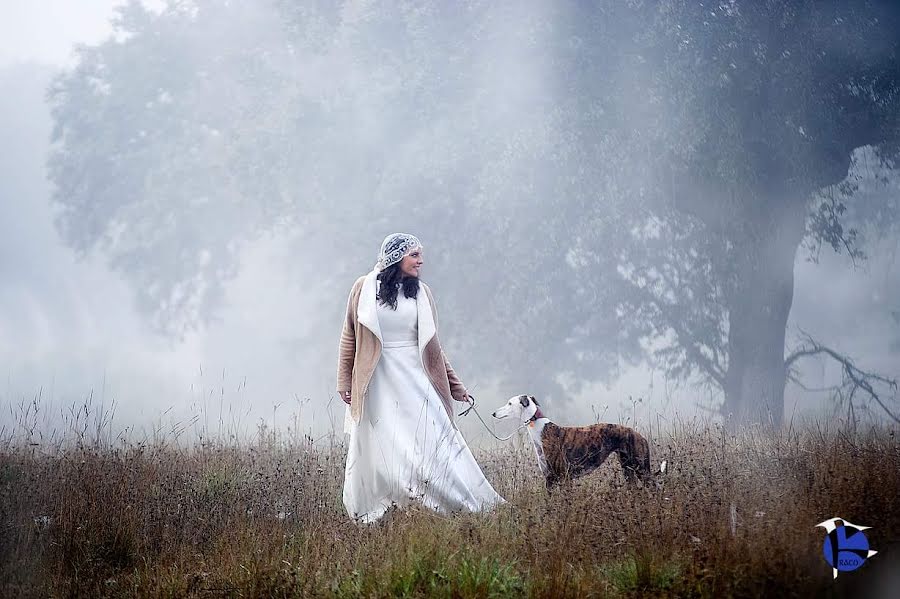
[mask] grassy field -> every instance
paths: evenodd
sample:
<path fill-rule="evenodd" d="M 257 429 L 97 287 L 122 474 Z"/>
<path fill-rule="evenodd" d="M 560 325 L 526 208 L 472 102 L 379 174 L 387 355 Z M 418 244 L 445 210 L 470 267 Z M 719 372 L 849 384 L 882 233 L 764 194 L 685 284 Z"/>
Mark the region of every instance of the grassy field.
<path fill-rule="evenodd" d="M 653 443 L 654 463 L 665 457 L 670 466 L 660 491 L 626 487 L 616 459 L 563 493 L 546 496 L 530 449 L 510 447 L 477 454 L 486 475 L 509 503 L 490 513 L 444 517 L 416 508 L 393 512 L 377 525 L 360 528 L 348 520 L 340 501 L 345 451 L 340 438 L 284 440 L 268 433 L 253 443 L 208 443 L 185 447 L 171 443 L 87 442 L 83 436 L 47 447 L 19 434 L 0 439 L 0 596 L 277 597 L 299 596 L 380 597 L 784 596 L 897 596 L 900 541 L 900 443 L 891 429 L 872 429 L 852 436 L 814 426 L 773 436 L 750 432 L 733 437 L 715 426 L 681 425 Z M 836 515 L 872 527 L 867 536 L 878 555 L 856 572 L 841 574 L 835 582 L 821 552 L 825 532 L 814 524 Z"/>

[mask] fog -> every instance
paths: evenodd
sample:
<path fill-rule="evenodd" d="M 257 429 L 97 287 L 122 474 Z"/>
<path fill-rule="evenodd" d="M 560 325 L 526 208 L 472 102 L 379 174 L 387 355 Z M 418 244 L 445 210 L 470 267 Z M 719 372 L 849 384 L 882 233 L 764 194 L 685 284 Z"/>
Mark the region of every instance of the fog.
<path fill-rule="evenodd" d="M 503 355 L 510 366 L 566 359 L 558 350 L 511 323 L 501 337 L 483 323 L 516 319 L 480 283 L 528 261 L 527 254 L 545 252 L 543 231 L 533 230 L 534 245 L 523 243 L 535 221 L 515 221 L 529 211 L 527 190 L 549 185 L 535 148 L 564 147 L 554 128 L 558 117 L 542 108 L 566 101 L 554 86 L 570 74 L 555 72 L 553 57 L 542 50 L 556 31 L 539 3 L 509 10 L 509 23 L 532 29 L 526 42 L 507 21 L 483 22 L 485 46 L 459 51 L 460 60 L 478 59 L 470 72 L 449 58 L 448 79 L 472 86 L 467 89 L 442 89 L 426 117 L 404 122 L 382 117 L 391 89 L 410 73 L 386 58 L 380 73 L 368 72 L 378 60 L 362 61 L 350 43 L 391 45 L 390 32 L 378 30 L 362 42 L 355 38 L 299 74 L 275 55 L 266 65 L 265 81 L 295 81 L 302 98 L 333 96 L 331 109 L 354 120 L 331 121 L 326 109 L 291 115 L 260 108 L 265 118 L 308 119 L 307 127 L 340 127 L 328 140 L 349 138 L 372 153 L 358 155 L 379 169 L 378 176 L 352 175 L 339 142 L 325 154 L 313 141 L 310 160 L 326 182 L 313 192 L 298 174 L 290 203 L 317 196 L 304 211 L 279 206 L 267 175 L 252 175 L 280 154 L 266 146 L 242 163 L 240 153 L 276 138 L 239 130 L 240 141 L 214 142 L 222 127 L 257 99 L 217 95 L 237 88 L 230 83 L 190 97 L 214 127 L 200 153 L 228 155 L 229 165 L 246 164 L 240 181 L 203 187 L 241 196 L 241 204 L 212 196 L 208 225 L 179 228 L 177 242 L 152 245 L 136 226 L 120 239 L 79 243 L 65 219 L 48 170 L 53 120 L 47 94 L 56 75 L 77 68 L 73 44 L 98 45 L 112 35 L 113 2 L 94 1 L 72 8 L 68 3 L 20 4 L 0 26 L 0 361 L 5 379 L 0 386 L 0 427 L 14 427 L 37 398 L 41 431 L 67 427 L 77 417 L 71 407 L 90 402 L 92 423 L 102 413 L 113 414 L 109 430 L 149 436 L 254 435 L 260 425 L 318 436 L 341 430 L 344 408 L 334 392 L 337 346 L 347 294 L 354 279 L 371 269 L 383 236 L 400 230 L 418 234 L 427 249 L 422 278 L 431 284 L 441 309 L 441 338 L 450 359 L 486 414 L 511 395 L 532 391 L 533 380 L 510 381 L 500 373 L 483 371 L 481 355 Z M 794 260 L 793 300 L 787 326 L 786 354 L 801 330 L 852 358 L 860 368 L 894 378 L 900 375 L 900 240 L 897 227 L 860 227 L 867 259 L 857 261 L 824 245 L 815 264 L 801 246 Z M 649 422 L 661 426 L 675 418 L 707 417 L 722 393 L 693 375 L 677 380 L 659 366 L 616 354 L 616 341 L 596 337 L 610 358 L 599 359 L 594 380 L 561 381 L 565 394 L 552 395 L 548 414 L 563 425 L 602 420 Z M 785 417 L 833 418 L 835 409 L 828 392 L 808 392 L 789 382 L 785 391 Z M 841 382 L 840 365 L 819 356 L 799 361 L 801 378 L 808 387 L 822 388 Z M 264 9 L 246 9 L 247 20 L 224 32 L 244 31 L 250 45 L 275 17 Z M 860 189 L 865 206 L 895 203 L 900 187 L 892 174 L 887 185 Z M 156 188 L 176 198 L 160 212 L 178 207 L 178 190 L 201 184 L 198 178 L 173 174 Z M 472 118 L 473 130 L 458 129 L 470 117 L 452 112 L 456 100 L 470 97 L 491 111 Z M 98 141 L 129 132 L 128 115 L 95 125 Z M 213 255 L 190 273 L 182 273 L 184 254 L 168 251 L 180 245 Z M 104 172 L 84 177 L 99 190 L 146 186 L 146 179 L 102 181 Z M 236 51 L 212 34 L 184 50 L 195 54 Z M 417 202 L 422 191 L 459 218 L 438 222 Z M 347 3 L 340 15 L 346 28 L 366 19 L 365 3 Z M 480 423 L 468 415 L 460 426 L 473 443 L 490 443 Z M 179 295 L 155 291 L 155 281 L 170 282 L 191 301 L 159 302 Z M 515 270 L 518 288 L 529 288 L 545 271 Z M 116 211 L 147 224 L 146 201 Z M 472 206 L 481 206 L 485 231 L 466 229 Z M 303 171 L 303 149 L 290 148 L 288 173 Z M 184 222 L 202 223 L 199 209 L 185 204 Z M 150 135 L 179 135 L 192 127 L 161 127 Z M 282 125 L 248 120 L 246 125 L 281 133 Z M 566 309 L 551 295 L 539 315 Z M 392 159 L 385 166 L 376 159 L 386 138 Z M 155 72 L 142 69 L 140 79 L 152 89 Z M 276 104 L 289 85 L 266 95 Z M 422 78 L 434 72 L 422 57 Z M 459 167 L 472 163 L 470 183 Z M 431 39 L 426 18 L 420 41 Z M 506 139 L 509 147 L 493 147 L 494 139 Z M 96 198 L 97 211 L 105 211 L 102 194 Z M 483 314 L 472 314 L 471 305 L 483 305 Z M 550 288 L 569 293 L 553 278 Z M 415 126 L 431 118 L 429 130 Z"/>

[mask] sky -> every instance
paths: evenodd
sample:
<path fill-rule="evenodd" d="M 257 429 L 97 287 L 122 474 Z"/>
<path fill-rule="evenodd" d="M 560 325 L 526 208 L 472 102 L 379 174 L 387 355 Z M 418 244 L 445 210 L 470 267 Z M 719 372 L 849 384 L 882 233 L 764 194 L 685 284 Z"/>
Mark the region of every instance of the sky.
<path fill-rule="evenodd" d="M 62 65 L 70 63 L 72 59 L 72 45 L 82 43 L 94 43 L 108 36 L 112 31 L 109 21 L 113 14 L 114 7 L 122 3 L 112 0 L 3 0 L 5 18 L 0 23 L 0 65 L 7 65 L 19 62 L 34 62 L 43 64 Z"/>
<path fill-rule="evenodd" d="M 0 21 L 0 144 L 0 174 L 10 195 L 0 198 L 0 348 L 0 429 L 37 420 L 43 430 L 83 425 L 85 418 L 70 407 L 90 402 L 89 426 L 101 425 L 103 413 L 115 406 L 113 431 L 130 430 L 132 435 L 207 434 L 235 430 L 252 434 L 259 422 L 323 434 L 333 427 L 339 431 L 344 409 L 332 394 L 334 372 L 305 372 L 286 349 L 302 331 L 302 324 L 288 331 L 283 324 L 304 308 L 296 285 L 282 277 L 275 265 L 285 250 L 277 240 L 264 240 L 247 250 L 240 275 L 228 286 L 226 306 L 216 324 L 178 340 L 160 338 L 135 311 L 133 291 L 96 256 L 78 257 L 62 244 L 54 228 L 49 186 L 43 172 L 43 155 L 50 132 L 50 119 L 40 91 L 55 70 L 71 66 L 73 45 L 99 43 L 112 32 L 109 21 L 118 2 L 98 0 L 3 1 L 6 18 Z M 797 259 L 795 297 L 789 329 L 815 331 L 824 342 L 835 343 L 874 370 L 897 370 L 886 350 L 889 342 L 881 324 L 865 317 L 873 310 L 882 310 L 891 297 L 891 277 L 900 278 L 896 239 L 878 246 L 869 265 L 860 269 L 848 268 L 848 259 L 825 251 L 819 265 Z M 633 368 L 612 386 L 596 384 L 585 391 L 579 408 L 554 418 L 564 424 L 577 424 L 600 414 L 606 419 L 622 419 L 637 410 L 696 412 L 687 398 L 703 394 L 687 386 L 676 390 L 657 372 Z M 819 386 L 840 379 L 836 365 L 812 361 L 805 369 L 808 385 Z M 786 395 L 787 411 L 809 409 L 817 400 L 793 387 Z M 463 422 L 463 431 L 479 443 L 488 439 L 476 421 Z M 484 403 L 504 401 L 502 390 L 484 390 Z M 29 416 L 33 399 L 39 398 L 39 417 Z M 1 88 L 31 81 L 28 89 Z M 340 322 L 335 324 L 335 353 Z M 640 407 L 628 399 L 642 397 Z M 264 297 L 255 290 L 268 289 Z"/>

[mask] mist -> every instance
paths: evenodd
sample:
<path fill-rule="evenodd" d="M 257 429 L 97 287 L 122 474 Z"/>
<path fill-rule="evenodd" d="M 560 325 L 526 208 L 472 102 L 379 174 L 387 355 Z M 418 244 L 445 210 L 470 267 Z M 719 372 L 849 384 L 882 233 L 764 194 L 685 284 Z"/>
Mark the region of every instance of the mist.
<path fill-rule="evenodd" d="M 636 211 L 627 185 L 661 164 L 629 154 L 632 142 L 614 127 L 585 142 L 590 125 L 615 120 L 651 125 L 642 87 L 652 78 L 640 69 L 612 67 L 578 90 L 616 87 L 618 93 L 602 107 L 574 94 L 581 38 L 571 13 L 539 3 L 472 4 L 468 13 L 431 6 L 408 12 L 348 1 L 337 11 L 310 3 L 290 10 L 281 2 L 225 7 L 214 2 L 195 10 L 172 5 L 143 12 L 136 2 L 117 16 L 102 7 L 83 23 L 85 52 L 72 54 L 48 22 L 20 15 L 18 28 L 34 35 L 4 38 L 0 64 L 0 357 L 6 373 L 0 391 L 0 427 L 13 427 L 38 398 L 40 430 L 64 429 L 84 402 L 112 415 L 111 430 L 177 437 L 252 435 L 262 426 L 318 437 L 341 430 L 345 408 L 334 391 L 338 340 L 350 285 L 371 268 L 384 235 L 398 231 L 414 232 L 425 244 L 424 280 L 434 289 L 441 316 L 440 335 L 448 357 L 481 406 L 493 408 L 518 392 L 546 396 L 550 415 L 563 425 L 606 420 L 665 425 L 677 418 L 710 417 L 724 394 L 676 354 L 648 358 L 647 348 L 671 346 L 673 335 L 652 323 L 624 336 L 623 320 L 654 322 L 647 311 L 615 316 L 616 306 L 637 305 L 629 296 L 605 295 L 603 283 L 581 290 L 581 280 L 612 280 L 618 261 L 663 271 L 657 253 L 618 250 L 633 224 L 673 208 L 649 202 Z M 797 250 L 793 264 L 785 356 L 803 330 L 849 357 L 862 369 L 895 378 L 900 374 L 900 231 L 896 226 L 900 183 L 892 171 L 877 186 L 864 164 L 848 160 L 840 181 L 861 180 L 846 215 L 867 257 L 857 260 L 827 243 Z M 831 391 L 807 391 L 789 381 L 784 392 L 785 419 L 844 417 Z M 841 367 L 815 356 L 796 362 L 797 378 L 810 388 L 823 389 L 842 382 Z M 491 442 L 481 425 L 469 415 L 459 426 L 474 444 Z M 878 407 L 859 399 L 858 409 L 875 423 L 887 418 Z M 692 113 L 683 121 L 702 129 L 705 113 Z M 191 18 L 202 20 L 207 28 L 189 34 Z M 703 231 L 700 244 L 713 246 L 714 233 Z M 690 196 L 708 192 L 694 181 Z M 157 31 L 169 41 L 158 42 L 146 32 Z M 712 248 L 713 271 L 722 254 Z M 687 239 L 673 224 L 672 238 Z"/>

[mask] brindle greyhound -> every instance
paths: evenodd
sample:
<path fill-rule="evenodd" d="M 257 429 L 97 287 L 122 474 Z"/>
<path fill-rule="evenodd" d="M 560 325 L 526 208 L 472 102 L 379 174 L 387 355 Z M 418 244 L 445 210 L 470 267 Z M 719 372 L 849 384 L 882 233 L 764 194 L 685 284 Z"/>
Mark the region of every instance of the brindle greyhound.
<path fill-rule="evenodd" d="M 509 399 L 507 403 L 492 414 L 496 419 L 511 417 L 527 426 L 534 446 L 540 468 L 545 477 L 547 489 L 551 490 L 555 484 L 569 481 L 592 471 L 601 465 L 613 451 L 617 453 L 627 481 L 633 484 L 638 478 L 647 483 L 652 479 L 648 441 L 635 430 L 622 425 L 602 423 L 584 427 L 559 427 L 544 416 L 534 396 L 518 395 Z M 663 461 L 655 474 L 661 474 L 665 472 L 667 462 Z"/>

